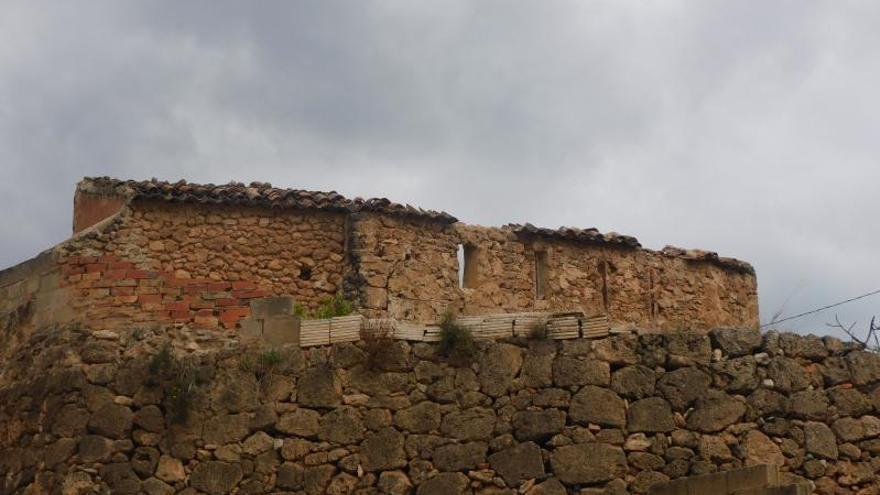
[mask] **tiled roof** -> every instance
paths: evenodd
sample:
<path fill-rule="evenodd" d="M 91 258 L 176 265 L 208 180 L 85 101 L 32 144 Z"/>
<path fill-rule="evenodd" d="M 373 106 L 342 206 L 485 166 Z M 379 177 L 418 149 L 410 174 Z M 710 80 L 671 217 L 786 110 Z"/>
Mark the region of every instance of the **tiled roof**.
<path fill-rule="evenodd" d="M 609 244 L 632 248 L 638 248 L 642 246 L 635 237 L 618 234 L 614 232 L 605 233 L 601 233 L 595 228 L 582 229 L 569 227 L 562 227 L 555 229 L 537 227 L 529 223 L 523 225 L 517 224 L 510 224 L 506 227 L 518 234 L 523 234 L 556 239 L 567 240 L 600 244 Z"/>
<path fill-rule="evenodd" d="M 602 233 L 594 228 L 583 229 L 568 227 L 561 227 L 557 229 L 541 228 L 528 223 L 523 225 L 517 224 L 510 224 L 505 227 L 516 233 L 546 238 L 615 246 L 634 249 L 638 249 L 642 246 L 635 237 L 619 234 L 614 232 Z M 754 268 L 748 263 L 734 258 L 722 257 L 715 252 L 666 246 L 660 253 L 666 256 L 692 261 L 707 262 L 723 268 L 745 273 L 755 274 Z"/>
<path fill-rule="evenodd" d="M 181 181 L 173 183 L 154 179 L 147 181 L 121 180 L 107 177 L 83 178 L 78 185 L 78 191 L 122 196 L 128 199 L 151 199 L 173 202 L 259 206 L 353 212 L 364 211 L 431 220 L 451 224 L 458 220 L 448 213 L 433 211 L 395 203 L 385 198 L 349 199 L 334 191 L 326 192 L 276 188 L 268 183 L 253 182 L 249 185 L 236 182 L 221 185 L 207 184 L 198 184 Z"/>

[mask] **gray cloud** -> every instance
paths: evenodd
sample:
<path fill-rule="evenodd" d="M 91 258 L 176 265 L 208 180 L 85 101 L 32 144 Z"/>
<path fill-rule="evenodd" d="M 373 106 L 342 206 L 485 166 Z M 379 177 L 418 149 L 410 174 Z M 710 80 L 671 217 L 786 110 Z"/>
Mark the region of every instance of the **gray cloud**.
<path fill-rule="evenodd" d="M 98 2 L 65 4 L 25 1 L 4 3 L 0 17 L 0 188 L 7 211 L 0 219 L 0 265 L 13 265 L 69 235 L 73 185 L 84 174 L 222 182 L 260 180 L 284 186 L 336 190 L 351 196 L 379 196 L 450 211 L 468 222 L 493 224 L 524 220 L 543 225 L 594 226 L 636 235 L 650 248 L 671 244 L 705 248 L 752 261 L 758 269 L 763 318 L 782 308 L 789 314 L 871 290 L 880 284 L 880 259 L 874 254 L 880 234 L 871 221 L 880 171 L 876 135 L 880 113 L 879 8 L 873 4 L 780 2 L 525 2 L 262 2 L 259 7 L 238 2 Z M 840 308 L 841 317 L 864 322 L 880 309 L 880 297 Z M 793 323 L 793 329 L 823 332 L 831 313 Z"/>

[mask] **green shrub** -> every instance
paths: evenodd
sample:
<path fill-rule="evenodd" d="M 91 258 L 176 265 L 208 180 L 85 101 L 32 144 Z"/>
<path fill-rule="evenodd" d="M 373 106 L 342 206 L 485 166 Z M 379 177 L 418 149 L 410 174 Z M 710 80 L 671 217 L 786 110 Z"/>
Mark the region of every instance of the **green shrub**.
<path fill-rule="evenodd" d="M 210 381 L 210 373 L 207 368 L 202 368 L 194 358 L 177 358 L 173 355 L 170 344 L 166 343 L 151 359 L 148 366 L 149 375 L 148 384 L 162 387 L 164 396 L 168 401 L 172 423 L 184 423 L 189 419 L 190 413 L 199 392 L 199 388 Z"/>
<path fill-rule="evenodd" d="M 347 300 L 340 295 L 336 295 L 330 298 L 326 298 L 321 301 L 318 308 L 311 314 L 314 319 L 324 319 L 336 317 L 347 316 L 351 314 L 354 310 L 354 306 L 352 302 Z"/>
<path fill-rule="evenodd" d="M 471 363 L 476 353 L 476 345 L 472 334 L 469 329 L 455 322 L 453 314 L 448 310 L 443 316 L 440 323 L 441 334 L 438 349 L 441 355 L 449 359 L 449 362 L 455 366 L 465 366 Z"/>

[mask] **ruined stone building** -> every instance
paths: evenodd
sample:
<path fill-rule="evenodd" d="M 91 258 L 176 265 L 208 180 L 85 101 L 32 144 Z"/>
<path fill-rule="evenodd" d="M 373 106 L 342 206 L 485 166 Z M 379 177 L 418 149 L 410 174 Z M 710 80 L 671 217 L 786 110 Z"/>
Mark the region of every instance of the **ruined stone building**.
<path fill-rule="evenodd" d="M 667 248 L 661 251 L 646 250 L 632 237 L 588 229 L 546 229 L 525 225 L 509 225 L 499 228 L 465 225 L 451 215 L 396 204 L 384 199 L 350 200 L 338 194 L 274 188 L 267 184 L 206 185 L 97 178 L 83 180 L 76 189 L 72 238 L 33 260 L 0 272 L 0 293 L 8 311 L 30 297 L 45 309 L 44 318 L 86 318 L 92 325 L 107 326 L 134 321 L 179 322 L 198 327 L 233 327 L 248 314 L 248 298 L 287 294 L 306 307 L 314 307 L 323 298 L 339 293 L 356 302 L 363 315 L 429 322 L 448 309 L 466 315 L 537 310 L 577 310 L 589 315 L 607 315 L 613 325 L 668 330 L 706 330 L 719 326 L 758 326 L 758 309 L 755 274 L 750 264 L 706 252 Z"/>
<path fill-rule="evenodd" d="M 264 184 L 206 185 L 85 178 L 76 189 L 72 238 L 0 275 L 0 495 L 174 494 L 417 495 L 879 495 L 880 487 L 880 355 L 834 338 L 759 331 L 755 273 L 747 263 L 705 252 L 671 248 L 655 251 L 642 248 L 634 238 L 587 229 L 544 229 L 525 224 L 496 228 L 465 225 L 450 215 L 377 200 L 346 199 L 338 194 L 281 189 Z M 295 315 L 293 302 L 314 309 L 332 295 L 354 302 L 356 315 L 308 320 Z M 455 322 L 435 323 L 448 310 L 457 315 Z M 370 333 L 390 321 L 393 333 Z"/>

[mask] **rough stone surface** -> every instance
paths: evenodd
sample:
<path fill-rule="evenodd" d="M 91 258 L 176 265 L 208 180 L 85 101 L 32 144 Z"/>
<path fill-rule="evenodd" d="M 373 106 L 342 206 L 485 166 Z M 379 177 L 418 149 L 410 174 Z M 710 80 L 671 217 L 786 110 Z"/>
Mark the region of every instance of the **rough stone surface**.
<path fill-rule="evenodd" d="M 650 433 L 665 432 L 669 432 L 675 429 L 675 423 L 669 403 L 663 399 L 658 397 L 650 397 L 633 402 L 630 406 L 627 415 L 628 430 L 632 432 L 645 432 Z"/>
<path fill-rule="evenodd" d="M 510 486 L 517 486 L 524 480 L 541 477 L 545 474 L 541 451 L 537 444 L 530 442 L 526 442 L 509 449 L 494 453 L 489 458 L 490 465 L 504 480 Z"/>
<path fill-rule="evenodd" d="M 554 474 L 564 483 L 570 485 L 596 483 L 613 479 L 625 474 L 627 467 L 626 457 L 622 449 L 610 445 L 599 443 L 584 443 L 586 444 L 571 445 L 558 448 L 551 453 L 550 461 Z M 587 458 L 591 462 L 584 462 Z"/>
<path fill-rule="evenodd" d="M 710 331 L 710 335 L 713 345 L 720 349 L 723 353 L 732 356 L 741 356 L 750 354 L 761 345 L 761 332 L 751 328 L 718 328 Z"/>
<path fill-rule="evenodd" d="M 211 494 L 223 494 L 231 492 L 243 478 L 243 474 L 241 468 L 238 464 L 234 464 L 221 462 L 205 462 L 197 465 L 192 474 L 190 479 L 193 487 L 203 492 Z"/>
<path fill-rule="evenodd" d="M 746 407 L 744 403 L 729 395 L 722 393 L 713 393 L 704 398 L 697 401 L 694 412 L 687 418 L 687 426 L 692 429 L 707 433 L 717 432 L 738 421 L 746 411 Z"/>
<path fill-rule="evenodd" d="M 586 423 L 595 423 L 606 426 L 620 428 L 624 427 L 626 422 L 625 403 L 617 394 L 606 388 L 588 385 L 584 387 L 576 394 L 572 398 L 569 414 L 572 421 Z"/>
<path fill-rule="evenodd" d="M 521 441 L 542 441 L 556 434 L 561 433 L 566 423 L 566 413 L 557 409 L 547 409 L 538 411 L 522 411 L 515 413 L 512 418 L 512 424 L 516 438 Z"/>
<path fill-rule="evenodd" d="M 397 469 L 406 466 L 406 454 L 404 450 L 404 436 L 399 432 L 389 427 L 370 435 L 361 443 L 359 456 L 363 467 L 366 471 L 377 471 Z"/>

